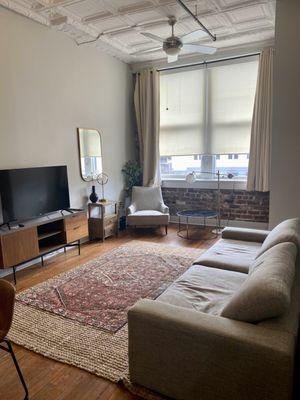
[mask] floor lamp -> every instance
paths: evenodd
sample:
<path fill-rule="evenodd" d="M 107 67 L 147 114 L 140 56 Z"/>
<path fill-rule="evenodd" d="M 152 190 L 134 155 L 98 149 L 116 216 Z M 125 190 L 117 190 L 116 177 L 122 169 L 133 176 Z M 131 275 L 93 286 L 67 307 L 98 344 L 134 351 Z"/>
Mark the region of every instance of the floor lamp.
<path fill-rule="evenodd" d="M 220 178 L 227 177 L 225 178 L 231 179 L 235 176 L 234 175 L 230 173 L 226 174 L 221 174 L 219 170 L 216 172 L 201 171 L 200 174 L 209 174 L 215 176 L 217 176 L 217 208 L 218 222 L 217 227 L 213 232 L 213 233 L 220 234 L 223 228 L 221 226 L 221 199 L 220 182 Z M 194 183 L 197 179 L 196 173 L 194 171 L 186 175 L 186 181 L 189 185 L 190 184 Z"/>

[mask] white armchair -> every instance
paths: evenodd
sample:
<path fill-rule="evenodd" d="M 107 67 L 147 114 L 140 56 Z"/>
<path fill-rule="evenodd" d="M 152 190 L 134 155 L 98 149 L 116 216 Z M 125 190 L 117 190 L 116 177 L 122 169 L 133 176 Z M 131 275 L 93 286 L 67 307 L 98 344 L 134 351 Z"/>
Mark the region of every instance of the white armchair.
<path fill-rule="evenodd" d="M 127 212 L 127 224 L 134 227 L 165 226 L 166 235 L 167 234 L 169 221 L 169 208 L 165 205 L 162 197 L 161 188 L 156 186 L 150 187 L 144 187 L 134 186 L 132 189 L 132 204 L 128 207 Z"/>

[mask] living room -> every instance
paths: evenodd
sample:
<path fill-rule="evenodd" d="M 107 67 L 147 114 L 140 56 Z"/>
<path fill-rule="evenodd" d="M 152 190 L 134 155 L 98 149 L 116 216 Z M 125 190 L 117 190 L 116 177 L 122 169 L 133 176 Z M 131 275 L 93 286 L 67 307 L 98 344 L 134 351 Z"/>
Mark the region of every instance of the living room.
<path fill-rule="evenodd" d="M 110 0 L 0 0 L 0 399 L 169 399 L 295 399 L 300 392 L 297 381 L 299 371 L 297 346 L 300 309 L 300 283 L 298 250 L 300 245 L 299 177 L 300 119 L 300 54 L 298 50 L 300 3 L 296 0 Z"/>

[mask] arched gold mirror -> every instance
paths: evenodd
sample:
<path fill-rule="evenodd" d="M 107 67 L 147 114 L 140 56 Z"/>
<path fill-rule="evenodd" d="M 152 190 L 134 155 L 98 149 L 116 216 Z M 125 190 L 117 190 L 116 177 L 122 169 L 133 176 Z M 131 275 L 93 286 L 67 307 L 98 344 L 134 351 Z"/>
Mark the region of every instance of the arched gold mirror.
<path fill-rule="evenodd" d="M 103 172 L 102 167 L 102 150 L 101 135 L 99 131 L 95 129 L 78 128 L 78 136 L 79 150 L 80 164 L 81 176 L 84 181 L 91 181 L 96 179 L 99 174 Z"/>

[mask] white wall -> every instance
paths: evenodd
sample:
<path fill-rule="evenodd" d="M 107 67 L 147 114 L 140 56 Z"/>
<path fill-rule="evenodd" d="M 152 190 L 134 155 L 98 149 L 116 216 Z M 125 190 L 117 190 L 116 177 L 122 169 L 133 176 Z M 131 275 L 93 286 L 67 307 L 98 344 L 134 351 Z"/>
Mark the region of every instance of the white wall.
<path fill-rule="evenodd" d="M 131 124 L 132 84 L 130 72 L 127 65 L 88 46 L 77 47 L 71 39 L 64 35 L 0 7 L 0 169 L 66 164 L 68 167 L 71 203 L 74 208 L 86 204 L 91 185 L 81 180 L 79 166 L 76 127 L 98 128 L 102 134 L 104 171 L 109 175 L 110 180 L 107 186 L 107 198 L 119 198 L 123 185 L 121 169 L 126 160 L 134 156 Z"/>
<path fill-rule="evenodd" d="M 291 217 L 300 217 L 300 47 L 299 43 L 300 39 L 299 29 L 300 13 L 300 0 L 277 0 L 276 21 L 275 55 L 274 66 L 274 109 L 272 147 L 271 180 L 270 213 L 270 226 L 272 227 L 284 219 Z"/>

